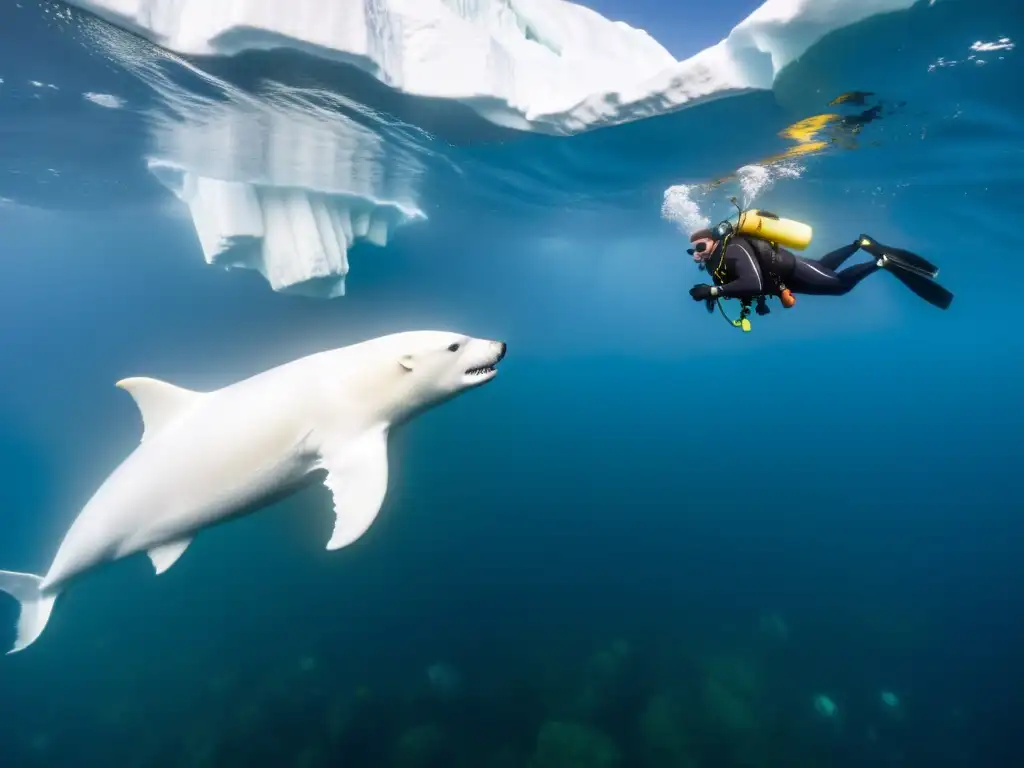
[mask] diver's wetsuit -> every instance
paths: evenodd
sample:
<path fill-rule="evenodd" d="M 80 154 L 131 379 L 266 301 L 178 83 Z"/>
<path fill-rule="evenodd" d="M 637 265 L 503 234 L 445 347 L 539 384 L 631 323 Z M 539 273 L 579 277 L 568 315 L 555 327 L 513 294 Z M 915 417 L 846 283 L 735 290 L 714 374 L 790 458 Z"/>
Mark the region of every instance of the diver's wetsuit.
<path fill-rule="evenodd" d="M 730 298 L 751 299 L 764 295 L 779 295 L 780 283 L 794 293 L 813 295 L 842 295 L 848 292 L 863 279 L 879 269 L 874 260 L 853 266 L 839 272 L 834 271 L 860 247 L 859 242 L 844 246 L 817 260 L 800 257 L 781 247 L 774 251 L 766 241 L 740 236 L 731 236 L 723 250 L 720 245 L 708 260 L 706 268 L 719 288 L 719 295 Z"/>

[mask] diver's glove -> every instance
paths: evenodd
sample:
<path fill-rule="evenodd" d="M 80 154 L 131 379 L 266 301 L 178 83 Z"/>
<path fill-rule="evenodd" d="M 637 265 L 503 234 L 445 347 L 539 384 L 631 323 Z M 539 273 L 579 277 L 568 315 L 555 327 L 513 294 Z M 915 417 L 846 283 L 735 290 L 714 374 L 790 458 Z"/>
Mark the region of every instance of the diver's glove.
<path fill-rule="evenodd" d="M 689 290 L 689 294 L 694 301 L 705 301 L 708 299 L 713 297 L 712 286 L 705 284 L 698 284 Z"/>

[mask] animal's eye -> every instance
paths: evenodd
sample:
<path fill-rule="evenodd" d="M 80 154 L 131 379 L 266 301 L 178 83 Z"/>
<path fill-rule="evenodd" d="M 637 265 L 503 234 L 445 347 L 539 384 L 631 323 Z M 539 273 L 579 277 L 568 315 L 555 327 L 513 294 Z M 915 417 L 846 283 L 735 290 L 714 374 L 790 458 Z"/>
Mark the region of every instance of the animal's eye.
<path fill-rule="evenodd" d="M 460 348 L 460 344 L 458 343 L 453 343 L 448 346 L 448 351 L 452 352 L 456 352 Z"/>

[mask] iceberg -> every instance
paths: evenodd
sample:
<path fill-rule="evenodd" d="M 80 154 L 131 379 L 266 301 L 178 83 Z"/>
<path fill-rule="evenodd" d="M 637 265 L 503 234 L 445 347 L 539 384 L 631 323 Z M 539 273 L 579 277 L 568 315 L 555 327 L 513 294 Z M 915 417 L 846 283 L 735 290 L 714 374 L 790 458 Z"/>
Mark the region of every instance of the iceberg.
<path fill-rule="evenodd" d="M 568 136 L 681 110 L 707 101 L 754 90 L 771 90 L 780 72 L 828 33 L 874 16 L 937 0 L 768 0 L 716 44 L 680 62 L 647 33 L 565 0 L 330 0 L 66 0 L 108 24 L 89 19 L 93 41 L 106 48 L 107 55 L 155 89 L 166 105 L 148 114 L 151 149 L 146 162 L 151 173 L 180 200 L 190 214 L 204 258 L 210 265 L 259 271 L 274 290 L 332 298 L 345 294 L 350 250 L 363 242 L 383 247 L 398 227 L 425 218 L 418 192 L 434 154 L 423 138 L 422 110 L 406 124 L 337 93 L 265 81 L 258 97 L 211 74 L 220 62 L 252 52 L 280 50 L 352 67 L 384 92 L 461 108 L 448 119 L 462 121 L 474 114 L 503 131 Z M 199 91 L 187 89 L 162 66 L 170 61 L 202 82 Z"/>
<path fill-rule="evenodd" d="M 72 4 L 177 54 L 200 57 L 227 57 L 254 50 L 290 49 L 355 66 L 395 91 L 411 95 L 462 102 L 492 124 L 524 131 L 566 135 L 662 114 L 713 98 L 754 89 L 770 89 L 781 70 L 828 33 L 878 14 L 907 9 L 923 0 L 768 0 L 738 25 L 719 43 L 679 62 L 649 34 L 565 0 L 331 0 L 231 0 L 67 0 Z"/>

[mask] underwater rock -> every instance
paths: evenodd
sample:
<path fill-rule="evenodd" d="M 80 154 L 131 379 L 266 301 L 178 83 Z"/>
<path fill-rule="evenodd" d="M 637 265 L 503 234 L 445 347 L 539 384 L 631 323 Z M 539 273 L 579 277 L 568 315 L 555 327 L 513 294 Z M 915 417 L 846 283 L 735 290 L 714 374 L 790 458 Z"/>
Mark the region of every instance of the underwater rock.
<path fill-rule="evenodd" d="M 574 717 L 583 720 L 599 720 L 605 715 L 619 697 L 626 682 L 626 678 L 631 656 L 629 644 L 619 639 L 608 648 L 597 652 L 588 661 L 581 687 L 576 696 L 572 710 Z"/>
<path fill-rule="evenodd" d="M 823 694 L 818 694 L 812 700 L 814 716 L 818 723 L 818 727 L 823 738 L 835 739 L 842 736 L 846 730 L 846 723 L 842 711 L 838 705 L 830 696 Z"/>
<path fill-rule="evenodd" d="M 387 765 L 389 757 L 394 756 L 396 725 L 400 715 L 393 699 L 385 694 L 378 693 L 366 686 L 361 686 L 334 700 L 327 713 L 326 734 L 332 756 L 338 763 L 346 765 Z"/>
<path fill-rule="evenodd" d="M 789 628 L 783 617 L 777 613 L 770 613 L 772 614 L 763 615 L 760 620 L 760 629 L 762 634 L 766 637 L 778 643 L 782 643 L 788 640 L 789 634 Z"/>
<path fill-rule="evenodd" d="M 347 700 L 339 700 L 332 703 L 327 713 L 326 724 L 326 734 L 329 742 L 333 744 L 339 743 L 350 728 L 354 718 L 354 702 Z"/>
<path fill-rule="evenodd" d="M 490 755 L 486 760 L 484 764 L 484 768 L 522 768 L 525 762 L 524 758 L 511 748 L 505 747 Z"/>
<path fill-rule="evenodd" d="M 880 701 L 884 714 L 891 719 L 900 720 L 904 717 L 905 713 L 902 701 L 896 694 L 890 691 L 882 691 L 880 695 Z"/>
<path fill-rule="evenodd" d="M 302 749 L 291 764 L 291 768 L 318 768 L 329 764 L 325 751 L 319 744 L 311 744 Z"/>
<path fill-rule="evenodd" d="M 821 694 L 814 697 L 813 702 L 814 709 L 823 719 L 830 720 L 838 717 L 838 707 L 834 701 L 827 695 Z"/>
<path fill-rule="evenodd" d="M 437 724 L 428 723 L 416 726 L 404 732 L 395 744 L 392 754 L 392 768 L 451 768 L 450 742 L 447 736 Z"/>
<path fill-rule="evenodd" d="M 460 672 L 452 665 L 442 662 L 437 662 L 427 667 L 426 674 L 432 690 L 441 697 L 453 697 L 460 692 L 462 685 L 462 677 Z"/>
<path fill-rule="evenodd" d="M 735 691 L 726 686 L 721 680 L 711 679 L 706 682 L 704 693 L 704 701 L 710 718 L 716 726 L 733 737 L 752 730 L 756 727 L 756 718 L 750 703 Z"/>
<path fill-rule="evenodd" d="M 692 740 L 687 733 L 688 727 L 692 727 L 692 714 L 678 694 L 660 694 L 648 702 L 640 717 L 639 734 L 643 763 L 648 768 L 697 768 L 699 761 L 695 755 Z"/>
<path fill-rule="evenodd" d="M 204 731 L 196 732 L 185 735 L 182 746 L 185 757 L 185 763 L 196 768 L 214 768 L 218 763 L 218 759 L 221 753 L 222 747 L 220 739 L 213 728 L 208 732 Z"/>
<path fill-rule="evenodd" d="M 724 653 L 718 655 L 707 665 L 704 686 L 704 702 L 707 712 L 717 726 L 734 735 L 753 730 L 757 724 L 756 706 L 761 698 L 762 688 L 761 674 L 752 659 L 737 653 Z"/>
<path fill-rule="evenodd" d="M 606 735 L 592 727 L 579 723 L 567 721 L 550 721 L 543 725 L 538 735 L 535 753 L 528 764 L 528 768 L 614 768 L 621 764 L 621 752 L 614 742 Z"/>
<path fill-rule="evenodd" d="M 764 673 L 752 655 L 737 651 L 723 651 L 715 654 L 705 666 L 701 695 L 703 708 L 700 734 L 702 749 L 719 761 L 732 766 L 756 766 L 762 764 L 769 747 L 768 741 L 774 710 L 773 703 L 765 692 Z"/>

